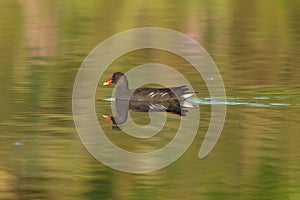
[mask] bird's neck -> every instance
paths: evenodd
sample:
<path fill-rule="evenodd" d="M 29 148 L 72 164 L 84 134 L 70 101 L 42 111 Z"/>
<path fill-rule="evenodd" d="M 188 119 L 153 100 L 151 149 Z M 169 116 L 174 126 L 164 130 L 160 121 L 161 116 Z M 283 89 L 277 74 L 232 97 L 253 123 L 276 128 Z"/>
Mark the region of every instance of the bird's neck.
<path fill-rule="evenodd" d="M 116 88 L 116 95 L 117 97 L 126 99 L 127 98 L 130 96 L 130 90 L 129 90 L 127 78 L 123 76 L 123 78 L 122 76 L 118 82 L 117 81 Z"/>

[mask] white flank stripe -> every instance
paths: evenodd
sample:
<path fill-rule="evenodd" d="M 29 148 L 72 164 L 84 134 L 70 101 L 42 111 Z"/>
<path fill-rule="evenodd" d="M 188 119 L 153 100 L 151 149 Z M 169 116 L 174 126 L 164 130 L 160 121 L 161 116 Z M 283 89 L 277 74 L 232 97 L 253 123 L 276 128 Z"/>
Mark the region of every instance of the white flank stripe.
<path fill-rule="evenodd" d="M 154 94 L 152 94 L 151 97 L 152 98 L 158 94 L 156 93 Z"/>
<path fill-rule="evenodd" d="M 150 96 L 155 92 L 152 92 L 147 95 Z"/>
<path fill-rule="evenodd" d="M 163 93 L 162 93 L 161 97 L 165 96 L 167 93 L 167 92 Z"/>

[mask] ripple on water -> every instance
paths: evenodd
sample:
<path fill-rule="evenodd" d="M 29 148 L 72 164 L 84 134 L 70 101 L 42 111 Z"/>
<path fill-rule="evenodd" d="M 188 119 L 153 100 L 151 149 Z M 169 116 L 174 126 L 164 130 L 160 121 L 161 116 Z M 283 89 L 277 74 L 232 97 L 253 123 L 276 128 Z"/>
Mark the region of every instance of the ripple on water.
<path fill-rule="evenodd" d="M 262 103 L 258 102 L 242 101 L 238 101 L 244 98 L 238 97 L 231 97 L 226 99 L 229 101 L 222 101 L 214 100 L 210 98 L 205 98 L 201 99 L 195 98 L 188 99 L 187 101 L 198 104 L 209 105 L 213 105 L 217 104 L 222 105 L 230 105 L 234 106 L 237 105 L 241 105 L 255 107 L 261 107 L 274 106 L 278 107 L 287 106 L 294 106 L 299 107 L 300 105 L 300 104 L 294 104 L 282 103 Z M 270 97 L 262 96 L 252 97 L 253 100 L 267 100 L 271 99 Z M 104 101 L 115 101 L 115 98 L 105 98 Z"/>

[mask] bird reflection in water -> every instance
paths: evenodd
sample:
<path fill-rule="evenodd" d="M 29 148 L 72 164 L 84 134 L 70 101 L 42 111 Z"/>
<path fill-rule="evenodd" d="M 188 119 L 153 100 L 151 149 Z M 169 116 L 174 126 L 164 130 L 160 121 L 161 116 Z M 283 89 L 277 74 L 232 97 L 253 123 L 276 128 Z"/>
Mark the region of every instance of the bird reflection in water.
<path fill-rule="evenodd" d="M 110 121 L 113 125 L 112 124 L 112 129 L 120 129 L 121 124 L 122 125 L 127 121 L 128 117 L 128 111 L 131 110 L 137 112 L 161 112 L 172 113 L 181 116 L 185 116 L 188 111 L 188 108 L 192 108 L 196 107 L 190 102 L 186 101 L 131 101 L 117 100 L 114 102 L 115 110 L 115 115 L 113 116 L 103 115 L 104 118 Z"/>

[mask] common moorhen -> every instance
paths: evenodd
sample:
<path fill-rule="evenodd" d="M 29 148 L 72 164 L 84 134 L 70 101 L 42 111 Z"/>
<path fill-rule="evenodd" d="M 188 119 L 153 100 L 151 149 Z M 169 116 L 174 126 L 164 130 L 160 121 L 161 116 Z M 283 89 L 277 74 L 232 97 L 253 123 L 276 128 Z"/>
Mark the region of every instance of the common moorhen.
<path fill-rule="evenodd" d="M 194 95 L 196 93 L 194 92 L 186 92 L 188 91 L 188 87 L 187 86 L 183 86 L 167 88 L 144 88 L 130 89 L 129 90 L 127 77 L 122 73 L 120 72 L 114 72 L 103 84 L 104 86 L 112 83 L 116 84 L 116 93 L 115 95 L 117 100 L 122 100 L 145 101 L 157 101 L 155 102 L 164 101 L 182 101 Z"/>

